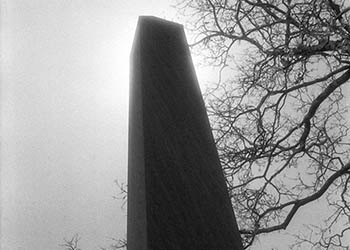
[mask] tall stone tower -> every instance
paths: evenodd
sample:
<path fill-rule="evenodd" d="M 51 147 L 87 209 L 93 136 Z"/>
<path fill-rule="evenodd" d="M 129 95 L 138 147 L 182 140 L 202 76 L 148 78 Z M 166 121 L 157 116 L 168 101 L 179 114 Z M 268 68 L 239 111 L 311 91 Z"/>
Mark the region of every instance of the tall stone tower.
<path fill-rule="evenodd" d="M 139 19 L 131 56 L 131 75 L 129 133 L 128 209 L 127 232 L 128 250 L 238 250 L 243 249 L 234 214 L 231 205 L 203 101 L 183 29 L 181 25 L 153 17 L 139 17 Z"/>

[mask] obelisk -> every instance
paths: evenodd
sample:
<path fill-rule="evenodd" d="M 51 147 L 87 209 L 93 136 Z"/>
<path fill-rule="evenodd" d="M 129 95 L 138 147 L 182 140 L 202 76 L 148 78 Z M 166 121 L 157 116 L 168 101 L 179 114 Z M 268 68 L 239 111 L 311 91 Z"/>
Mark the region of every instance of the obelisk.
<path fill-rule="evenodd" d="M 131 56 L 130 110 L 129 119 L 128 205 L 127 234 L 128 250 L 238 250 L 243 249 L 239 232 L 228 194 L 205 108 L 182 25 L 153 17 L 143 16 L 139 18 Z"/>

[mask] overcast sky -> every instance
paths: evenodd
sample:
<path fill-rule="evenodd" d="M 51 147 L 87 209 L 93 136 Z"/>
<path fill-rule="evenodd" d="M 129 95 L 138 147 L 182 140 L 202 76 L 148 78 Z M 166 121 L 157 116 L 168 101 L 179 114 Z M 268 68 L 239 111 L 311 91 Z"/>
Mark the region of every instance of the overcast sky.
<path fill-rule="evenodd" d="M 81 247 L 85 250 L 92 250 L 110 243 L 107 237 L 124 237 L 126 222 L 125 213 L 120 208 L 121 202 L 113 200 L 112 196 L 116 193 L 115 179 L 125 182 L 127 169 L 127 135 L 129 55 L 138 15 L 154 15 L 172 20 L 174 15 L 169 1 L 129 0 L 1 0 L 1 57 L 2 62 L 1 83 L 1 188 L 2 194 L 1 241 L 3 250 L 52 250 L 61 249 L 58 245 L 64 237 L 69 237 L 78 232 L 81 237 Z"/>
<path fill-rule="evenodd" d="M 170 7 L 171 1 L 164 0 L 1 0 L 1 163 L 1 250 L 58 250 L 63 238 L 80 233 L 82 250 L 95 250 L 110 243 L 109 237 L 125 237 L 126 213 L 120 207 L 122 202 L 113 200 L 112 196 L 116 194 L 116 186 L 113 180 L 125 181 L 127 169 L 127 135 L 129 55 L 138 15 L 153 15 L 176 21 L 174 10 Z M 282 236 L 271 236 L 276 247 L 283 240 Z M 197 70 L 200 81 L 209 77 L 207 73 Z M 265 248 L 262 242 L 257 242 L 256 250 Z M 297 230 L 297 225 L 292 223 L 291 227 Z M 320 215 L 314 212 L 315 220 Z"/>

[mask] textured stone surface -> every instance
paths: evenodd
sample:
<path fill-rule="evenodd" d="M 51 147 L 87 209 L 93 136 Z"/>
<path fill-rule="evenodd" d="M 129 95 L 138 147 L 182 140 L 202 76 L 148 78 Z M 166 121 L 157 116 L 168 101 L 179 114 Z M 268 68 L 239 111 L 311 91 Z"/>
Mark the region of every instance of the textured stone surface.
<path fill-rule="evenodd" d="M 133 46 L 131 58 L 131 84 L 129 132 L 128 218 L 128 229 L 127 234 L 128 250 L 232 250 L 243 249 L 213 139 L 203 101 L 196 77 L 182 26 L 178 24 L 151 17 L 140 17 Z"/>

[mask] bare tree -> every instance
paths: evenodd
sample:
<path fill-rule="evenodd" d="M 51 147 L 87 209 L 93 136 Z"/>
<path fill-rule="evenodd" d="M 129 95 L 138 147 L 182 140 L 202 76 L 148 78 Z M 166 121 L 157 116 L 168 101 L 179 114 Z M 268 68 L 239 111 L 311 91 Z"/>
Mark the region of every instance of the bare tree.
<path fill-rule="evenodd" d="M 348 134 L 349 122 L 345 118 L 347 111 L 343 89 L 345 84 L 349 84 L 350 74 L 350 8 L 343 0 L 183 0 L 176 6 L 188 21 L 187 27 L 196 35 L 192 48 L 201 52 L 207 63 L 220 66 L 223 79 L 206 94 L 208 112 L 227 183 L 245 247 L 251 246 L 256 236 L 287 228 L 299 209 L 321 199 L 328 203 L 329 213 L 320 227 L 312 227 L 313 235 L 297 235 L 298 239 L 294 247 L 301 248 L 348 249 L 350 233 L 350 142 Z"/>
<path fill-rule="evenodd" d="M 81 238 L 80 238 L 78 234 L 75 234 L 71 239 L 67 240 L 65 237 L 64 242 L 65 243 L 58 245 L 64 248 L 64 250 L 82 250 L 82 249 L 78 247 L 79 242 Z M 115 250 L 126 249 L 127 245 L 126 239 L 119 239 L 111 238 L 112 242 L 109 246 L 110 247 L 100 247 L 100 250 Z"/>
<path fill-rule="evenodd" d="M 107 248 L 101 247 L 101 250 L 114 250 L 127 249 L 127 242 L 125 238 L 121 239 L 112 238 L 110 239 L 114 242 L 111 244 L 110 244 L 109 248 Z"/>
<path fill-rule="evenodd" d="M 121 239 L 111 238 L 111 239 L 113 243 L 110 244 L 109 247 L 100 247 L 100 250 L 114 250 L 127 249 L 127 242 L 125 238 Z"/>
<path fill-rule="evenodd" d="M 78 245 L 80 238 L 78 234 L 75 234 L 70 240 L 64 239 L 64 243 L 59 245 L 59 246 L 64 247 L 64 250 L 80 250 L 82 249 L 78 248 Z"/>

